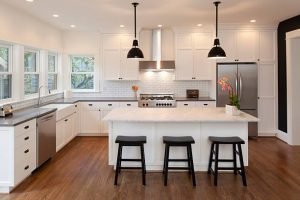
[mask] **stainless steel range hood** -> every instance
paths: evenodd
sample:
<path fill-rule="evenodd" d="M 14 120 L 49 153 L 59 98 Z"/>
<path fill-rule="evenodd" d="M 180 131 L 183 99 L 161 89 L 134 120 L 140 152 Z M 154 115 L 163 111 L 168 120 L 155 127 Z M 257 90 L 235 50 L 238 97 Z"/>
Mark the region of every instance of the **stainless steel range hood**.
<path fill-rule="evenodd" d="M 139 69 L 142 70 L 152 71 L 171 70 L 169 71 L 175 70 L 175 61 L 173 60 L 162 60 L 162 30 L 160 29 L 156 29 L 152 30 L 152 60 L 148 61 L 139 61 Z"/>

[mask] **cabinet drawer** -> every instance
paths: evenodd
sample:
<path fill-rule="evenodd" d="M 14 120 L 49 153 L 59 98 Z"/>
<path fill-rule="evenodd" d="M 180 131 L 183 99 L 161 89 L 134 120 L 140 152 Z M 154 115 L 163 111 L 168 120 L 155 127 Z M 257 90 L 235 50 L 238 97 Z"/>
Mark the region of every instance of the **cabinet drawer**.
<path fill-rule="evenodd" d="M 31 159 L 31 157 L 36 157 L 36 142 L 32 140 L 25 145 L 15 148 L 15 163 L 22 163 L 26 162 L 26 161 Z"/>
<path fill-rule="evenodd" d="M 28 145 L 32 142 L 36 143 L 36 131 L 30 131 L 32 132 L 27 132 L 15 138 L 15 149 L 16 149 L 23 146 Z"/>
<path fill-rule="evenodd" d="M 101 105 L 100 102 L 81 102 L 80 105 L 81 110 L 99 110 Z"/>
<path fill-rule="evenodd" d="M 120 107 L 134 107 L 134 108 L 138 107 L 138 102 L 120 102 Z"/>
<path fill-rule="evenodd" d="M 197 105 L 197 107 L 216 107 L 216 102 L 214 101 L 200 101 L 196 103 Z"/>
<path fill-rule="evenodd" d="M 32 119 L 34 120 L 31 120 L 27 122 L 21 124 L 15 127 L 15 137 L 16 137 L 23 134 L 27 132 L 31 132 L 36 130 L 36 119 Z"/>
<path fill-rule="evenodd" d="M 108 110 L 118 107 L 119 107 L 119 102 L 99 102 L 100 104 L 100 109 L 107 109 L 105 110 L 109 109 Z"/>
<path fill-rule="evenodd" d="M 29 159 L 15 164 L 15 170 L 14 185 L 17 185 L 19 183 L 31 174 L 32 171 L 35 170 L 36 166 L 36 158 L 33 156 L 32 155 Z"/>
<path fill-rule="evenodd" d="M 195 102 L 193 101 L 177 101 L 176 104 L 177 102 L 177 107 L 195 107 Z"/>

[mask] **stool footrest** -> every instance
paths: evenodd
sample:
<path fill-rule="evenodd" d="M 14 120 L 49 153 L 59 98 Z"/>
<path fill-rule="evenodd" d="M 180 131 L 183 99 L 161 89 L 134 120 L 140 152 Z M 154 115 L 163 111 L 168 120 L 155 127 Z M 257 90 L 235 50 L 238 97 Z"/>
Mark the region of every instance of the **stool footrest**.
<path fill-rule="evenodd" d="M 120 167 L 120 169 L 142 169 L 142 167 Z"/>
<path fill-rule="evenodd" d="M 235 160 L 231 159 L 218 159 L 218 162 L 233 162 Z M 215 159 L 212 159 L 213 162 L 215 162 Z"/>
<path fill-rule="evenodd" d="M 168 167 L 168 169 L 175 170 L 189 170 L 189 168 L 187 167 Z"/>
<path fill-rule="evenodd" d="M 135 162 L 142 161 L 142 159 L 121 159 L 121 161 L 131 161 Z"/>

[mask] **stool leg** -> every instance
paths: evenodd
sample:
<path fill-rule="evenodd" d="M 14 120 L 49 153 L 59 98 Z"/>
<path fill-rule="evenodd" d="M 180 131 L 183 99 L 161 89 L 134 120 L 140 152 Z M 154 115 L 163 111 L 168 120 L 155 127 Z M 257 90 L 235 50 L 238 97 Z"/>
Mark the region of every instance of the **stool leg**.
<path fill-rule="evenodd" d="M 164 159 L 163 172 L 163 174 L 165 174 L 166 168 L 166 162 L 167 152 L 167 148 L 165 144 L 165 148 Z"/>
<path fill-rule="evenodd" d="M 191 174 L 192 173 L 191 168 L 190 156 L 191 157 L 190 155 L 189 146 L 185 146 L 187 147 L 187 154 L 188 166 L 189 174 Z"/>
<path fill-rule="evenodd" d="M 119 164 L 119 168 L 118 173 L 121 173 L 121 167 L 122 161 L 121 163 L 122 155 L 122 151 L 123 147 L 121 144 L 120 149 L 120 154 L 119 158 L 120 156 Z"/>
<path fill-rule="evenodd" d="M 114 185 L 117 185 L 119 171 L 120 171 L 121 154 L 121 150 L 122 146 L 123 145 L 119 144 L 117 158 L 116 166 L 115 177 Z"/>
<path fill-rule="evenodd" d="M 188 147 L 189 157 L 188 159 L 190 164 L 190 168 L 189 168 L 192 174 L 193 186 L 196 186 L 195 174 L 194 169 L 193 159 L 192 152 L 191 144 L 189 144 Z"/>
<path fill-rule="evenodd" d="M 241 173 L 243 184 L 245 186 L 247 186 L 247 184 L 244 165 L 243 158 L 242 150 L 241 145 L 242 144 L 238 144 L 239 157 L 240 161 Z"/>
<path fill-rule="evenodd" d="M 169 159 L 169 146 L 170 145 L 166 144 L 166 150 L 165 165 L 165 174 L 164 181 L 164 185 L 167 186 L 168 175 L 168 171 Z"/>
<path fill-rule="evenodd" d="M 212 162 L 213 158 L 213 154 L 214 146 L 216 144 L 212 143 L 211 146 L 209 160 L 208 171 L 207 171 L 209 175 L 211 172 Z"/>
<path fill-rule="evenodd" d="M 233 144 L 233 160 L 234 174 L 237 175 L 237 167 L 236 152 L 236 144 Z"/>
<path fill-rule="evenodd" d="M 216 150 L 215 155 L 215 162 L 214 177 L 214 185 L 217 186 L 218 176 L 218 166 L 219 152 L 219 144 L 214 145 L 216 146 L 216 148 L 215 152 Z"/>
<path fill-rule="evenodd" d="M 146 185 L 145 175 L 146 173 L 145 158 L 144 151 L 144 146 L 143 143 L 140 147 L 141 151 L 141 155 L 142 165 L 142 177 L 143 185 Z"/>

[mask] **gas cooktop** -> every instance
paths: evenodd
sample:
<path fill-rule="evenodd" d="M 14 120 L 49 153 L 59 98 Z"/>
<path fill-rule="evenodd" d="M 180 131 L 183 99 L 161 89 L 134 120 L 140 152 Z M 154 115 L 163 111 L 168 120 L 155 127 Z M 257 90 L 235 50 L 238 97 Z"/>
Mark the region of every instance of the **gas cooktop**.
<path fill-rule="evenodd" d="M 140 94 L 140 99 L 138 102 L 139 107 L 176 107 L 176 101 L 174 98 L 174 94 Z"/>

